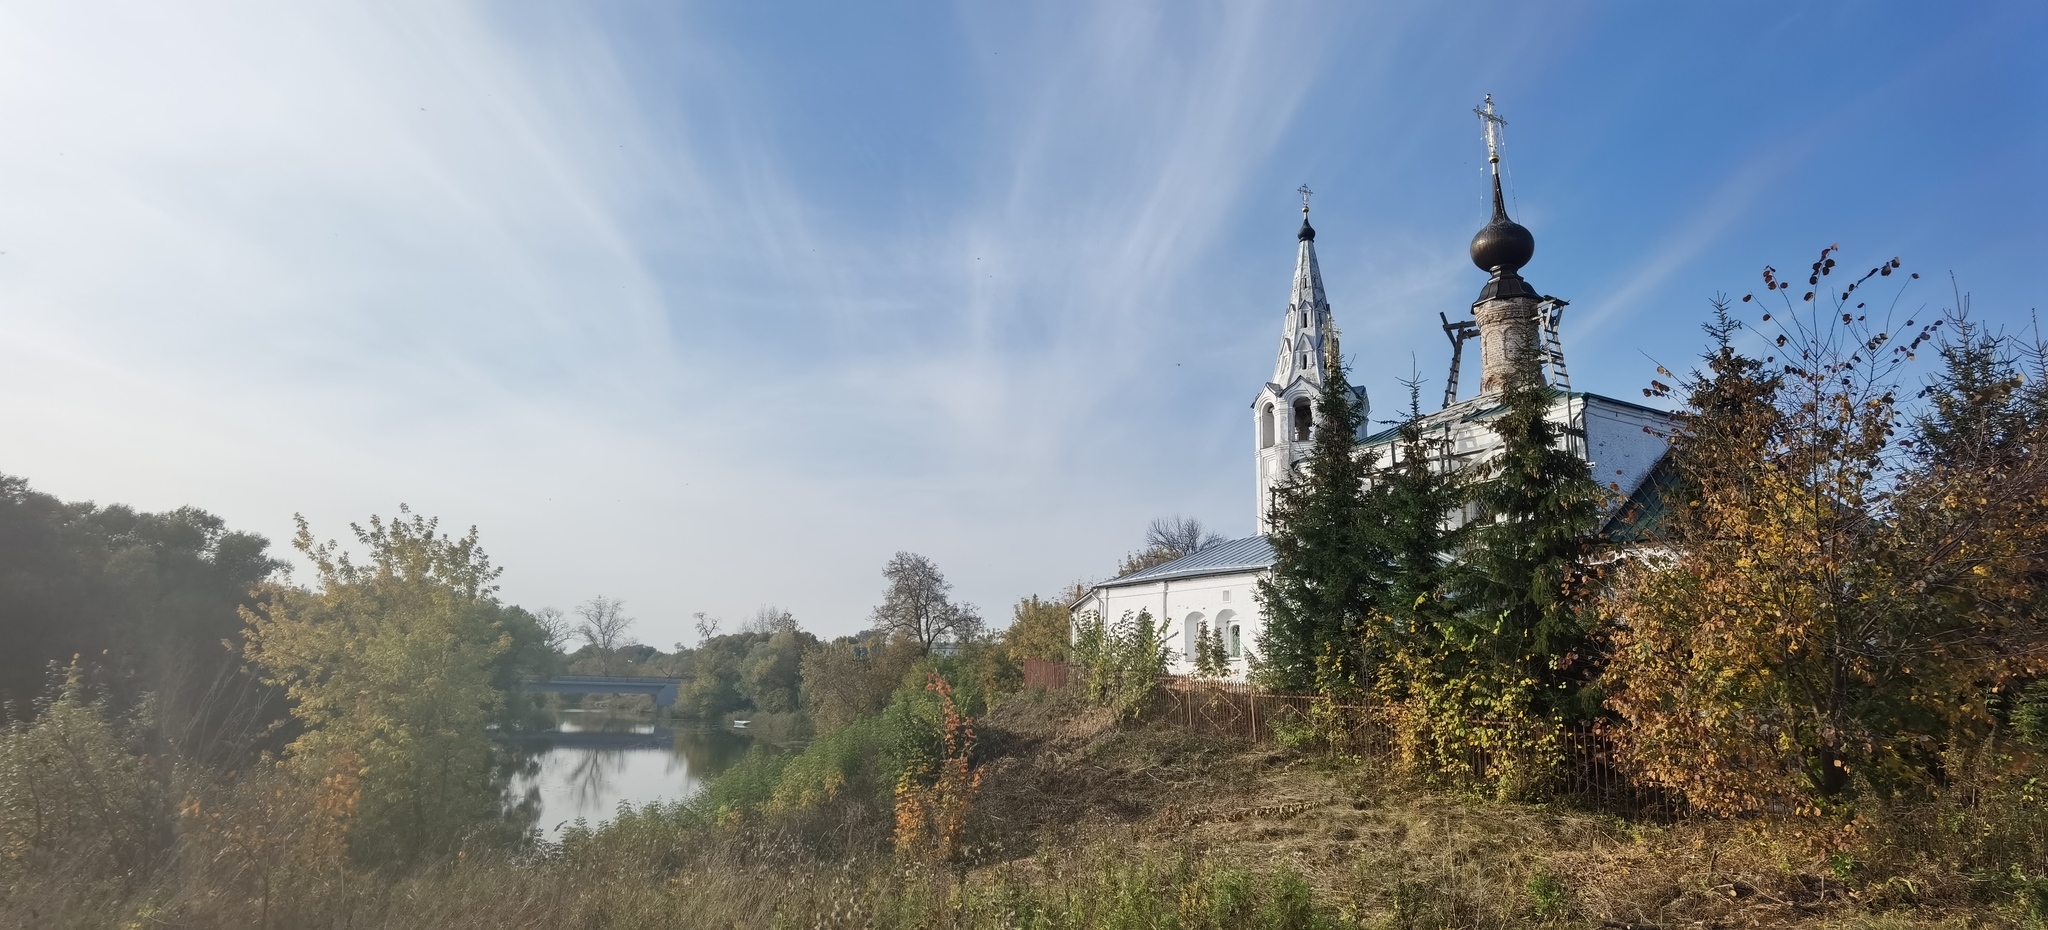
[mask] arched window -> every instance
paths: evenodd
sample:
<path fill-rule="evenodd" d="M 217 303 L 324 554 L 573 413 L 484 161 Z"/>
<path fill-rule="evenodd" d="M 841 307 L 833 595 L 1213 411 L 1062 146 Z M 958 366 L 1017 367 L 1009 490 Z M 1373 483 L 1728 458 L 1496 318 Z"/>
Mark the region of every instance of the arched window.
<path fill-rule="evenodd" d="M 1197 643 L 1203 628 L 1204 615 L 1199 612 L 1194 612 L 1187 615 L 1184 621 L 1183 630 L 1183 655 L 1190 661 L 1195 661 L 1197 656 Z"/>
<path fill-rule="evenodd" d="M 1272 403 L 1266 403 L 1261 410 L 1259 426 L 1259 439 L 1261 448 L 1271 447 L 1275 442 L 1275 415 Z"/>
<path fill-rule="evenodd" d="M 1306 398 L 1299 398 L 1294 401 L 1292 422 L 1293 428 L 1293 440 L 1302 441 L 1310 439 L 1313 422 L 1313 415 L 1310 401 Z"/>
<path fill-rule="evenodd" d="M 1303 369 L 1308 369 L 1307 354 L 1305 353 L 1301 353 L 1298 358 L 1298 368 Z"/>
<path fill-rule="evenodd" d="M 1301 326 L 1305 328 L 1310 325 L 1310 320 L 1309 311 L 1303 309 L 1301 316 Z"/>
<path fill-rule="evenodd" d="M 1241 627 L 1234 624 L 1228 627 L 1228 657 L 1234 659 L 1242 657 Z"/>

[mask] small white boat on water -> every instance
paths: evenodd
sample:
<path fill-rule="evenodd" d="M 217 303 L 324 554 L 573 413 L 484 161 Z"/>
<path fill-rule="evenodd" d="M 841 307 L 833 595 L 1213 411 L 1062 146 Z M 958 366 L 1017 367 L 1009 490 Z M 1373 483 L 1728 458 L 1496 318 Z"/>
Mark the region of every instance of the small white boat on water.
<path fill-rule="evenodd" d="M 731 724 L 733 728 L 742 729 L 746 729 L 750 721 L 748 720 L 734 720 Z"/>

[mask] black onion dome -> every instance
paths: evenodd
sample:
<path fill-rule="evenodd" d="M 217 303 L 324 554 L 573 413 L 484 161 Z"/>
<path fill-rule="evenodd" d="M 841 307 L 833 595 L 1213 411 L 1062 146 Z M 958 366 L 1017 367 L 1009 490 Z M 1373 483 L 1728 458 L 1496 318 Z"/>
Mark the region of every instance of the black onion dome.
<path fill-rule="evenodd" d="M 1299 241 L 1314 241 L 1316 234 L 1305 215 L 1297 237 Z"/>
<path fill-rule="evenodd" d="M 1470 246 L 1470 258 L 1479 269 L 1489 272 L 1516 272 L 1531 260 L 1535 249 L 1533 234 L 1526 228 L 1508 219 L 1505 215 L 1498 214 L 1472 238 Z"/>
<path fill-rule="evenodd" d="M 1507 215 L 1497 167 L 1493 175 L 1493 214 L 1490 222 L 1475 235 L 1470 244 L 1470 258 L 1480 270 L 1492 273 L 1506 273 L 1512 275 L 1531 260 L 1534 250 L 1533 234 L 1526 228 L 1512 221 Z"/>

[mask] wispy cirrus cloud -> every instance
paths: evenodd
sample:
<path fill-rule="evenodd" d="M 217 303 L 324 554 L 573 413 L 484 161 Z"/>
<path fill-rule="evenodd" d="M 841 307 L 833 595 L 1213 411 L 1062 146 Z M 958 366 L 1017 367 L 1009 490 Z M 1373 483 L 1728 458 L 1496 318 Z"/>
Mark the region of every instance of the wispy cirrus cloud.
<path fill-rule="evenodd" d="M 1723 180 L 1710 197 L 1616 200 L 1608 178 L 1642 161 L 1638 139 L 1610 125 L 1638 87 L 1749 101 L 1741 69 L 1705 82 L 1629 32 L 1637 18 L 1514 8 L 1405 9 L 1110 2 L 907 11 L 611 4 L 592 8 L 417 4 L 318 8 L 226 3 L 106 15 L 86 5 L 6 8 L 0 21 L 0 351 L 0 466 L 58 494 L 164 507 L 193 503 L 280 538 L 300 511 L 325 535 L 400 502 L 482 529 L 515 601 L 563 606 L 602 592 L 627 599 L 657 644 L 685 636 L 691 610 L 736 615 L 773 600 L 828 634 L 858 627 L 879 590 L 878 568 L 899 547 L 929 554 L 985 609 L 1109 568 L 1151 516 L 1181 510 L 1236 532 L 1251 522 L 1248 398 L 1267 371 L 1293 253 L 1291 188 L 1314 184 L 1324 268 L 1347 344 L 1386 413 L 1394 378 L 1443 370 L 1437 311 L 1460 312 L 1479 285 L 1462 246 L 1483 215 L 1482 158 L 1467 108 L 1489 89 L 1513 99 L 1529 221 L 1543 243 L 1539 287 L 1581 296 L 1575 350 L 1634 326 L 1748 215 L 1745 197 L 1779 198 L 1807 166 L 1772 124 L 1727 123 L 1754 136 L 1727 163 L 1686 169 Z M 1660 231 L 1607 256 L 1571 240 L 1576 211 Z M 1973 80 L 1975 61 L 1953 56 L 1899 81 Z M 1577 188 L 1558 189 L 1560 153 L 1585 163 Z M 1715 50 L 1754 39 L 1691 26 Z"/>

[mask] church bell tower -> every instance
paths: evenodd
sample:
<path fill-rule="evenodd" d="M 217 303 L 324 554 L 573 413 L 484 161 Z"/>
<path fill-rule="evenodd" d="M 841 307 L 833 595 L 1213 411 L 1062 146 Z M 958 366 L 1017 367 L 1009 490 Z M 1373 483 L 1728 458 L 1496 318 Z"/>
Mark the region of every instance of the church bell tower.
<path fill-rule="evenodd" d="M 1316 232 L 1308 220 L 1310 189 L 1301 187 L 1303 220 L 1297 235 L 1298 250 L 1290 300 L 1283 320 L 1273 376 L 1259 391 L 1252 405 L 1255 444 L 1258 532 L 1269 533 L 1274 491 L 1293 474 L 1296 463 L 1308 457 L 1317 418 L 1315 406 L 1328 374 L 1328 352 L 1335 347 L 1335 332 L 1315 252 Z"/>

